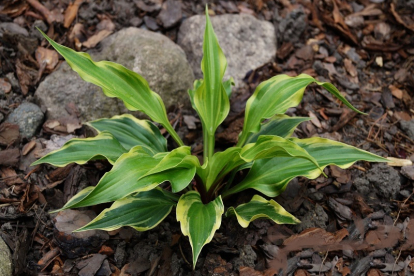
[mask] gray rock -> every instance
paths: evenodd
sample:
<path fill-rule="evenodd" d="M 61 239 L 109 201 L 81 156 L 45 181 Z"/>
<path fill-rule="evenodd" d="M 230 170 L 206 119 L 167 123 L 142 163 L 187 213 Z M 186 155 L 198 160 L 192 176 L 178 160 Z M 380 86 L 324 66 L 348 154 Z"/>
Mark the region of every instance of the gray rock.
<path fill-rule="evenodd" d="M 314 188 L 310 188 L 308 192 L 308 194 L 309 198 L 310 198 L 315 201 L 319 201 L 323 200 L 324 195 L 322 195 L 324 194 L 318 191 Z"/>
<path fill-rule="evenodd" d="M 17 107 L 8 117 L 6 121 L 15 124 L 19 126 L 20 133 L 22 137 L 29 139 L 34 136 L 37 130 L 43 122 L 44 115 L 40 108 L 36 105 L 28 102 L 24 102 Z"/>
<path fill-rule="evenodd" d="M 11 73 L 6 74 L 6 77 L 9 81 L 12 87 L 13 92 L 19 92 L 20 90 L 20 85 L 18 80 L 15 76 L 13 72 L 9 72 Z"/>
<path fill-rule="evenodd" d="M 0 23 L 0 38 L 2 37 L 5 32 L 9 33 L 13 35 L 20 35 L 27 36 L 29 35 L 28 31 L 24 28 L 19 26 L 18 24 L 10 22 L 2 22 L 4 23 Z"/>
<path fill-rule="evenodd" d="M 256 253 L 251 246 L 252 245 L 244 245 L 243 249 L 241 250 L 240 251 L 240 259 L 243 261 L 244 265 L 244 266 L 253 267 L 255 266 L 256 258 L 257 260 L 257 255 Z"/>
<path fill-rule="evenodd" d="M 12 268 L 11 253 L 7 245 L 0 236 L 0 275 L 5 276 L 12 276 Z"/>
<path fill-rule="evenodd" d="M 280 21 L 278 28 L 278 32 L 282 37 L 282 41 L 289 41 L 293 43 L 298 42 L 302 34 L 306 28 L 308 24 L 307 23 L 307 16 L 302 8 L 298 8 L 289 13 L 285 18 Z"/>
<path fill-rule="evenodd" d="M 274 26 L 269 22 L 259 20 L 250 15 L 244 14 L 225 14 L 211 17 L 211 21 L 218 39 L 220 45 L 227 59 L 227 69 L 224 79 L 231 77 L 235 78 L 236 88 L 243 87 L 243 79 L 248 72 L 274 59 L 276 52 L 276 38 Z M 200 65 L 202 58 L 202 53 L 203 37 L 205 25 L 205 15 L 197 15 L 191 17 L 183 22 L 180 28 L 178 36 L 178 44 L 183 48 L 192 67 L 196 78 L 201 78 L 203 77 Z"/>
<path fill-rule="evenodd" d="M 186 91 L 193 86 L 194 77 L 191 68 L 186 59 L 184 51 L 167 37 L 157 33 L 131 27 L 122 30 L 110 36 L 101 42 L 101 51 L 90 51 L 91 56 L 95 61 L 102 60 L 109 60 L 120 64 L 142 75 L 148 82 L 152 90 L 160 94 L 167 108 L 172 105 L 182 104 L 186 107 L 191 107 Z M 107 98 L 100 88 L 84 81 L 64 62 L 58 69 L 47 77 L 39 86 L 35 94 L 40 104 L 47 108 L 47 117 L 56 119 L 68 115 L 64 107 L 71 102 L 75 103 L 81 113 L 80 117 L 82 121 L 87 121 L 105 117 L 109 117 L 127 112 L 120 100 Z"/>
<path fill-rule="evenodd" d="M 403 131 L 404 131 L 406 135 L 413 139 L 414 137 L 414 120 L 407 121 L 401 120 L 400 122 L 400 126 Z"/>
<path fill-rule="evenodd" d="M 401 168 L 401 174 L 408 178 L 408 179 L 413 180 L 414 180 L 414 166 L 405 166 Z"/>
<path fill-rule="evenodd" d="M 61 66 L 41 82 L 35 94 L 35 96 L 39 103 L 47 109 L 46 115 L 48 119 L 56 119 L 70 115 L 65 109 L 66 105 L 71 102 L 75 103 L 80 112 L 80 118 L 84 121 L 93 120 L 104 117 L 110 117 L 114 115 L 123 113 L 127 109 L 123 109 L 122 102 L 114 98 L 108 98 L 103 94 L 102 89 L 97 86 L 82 80 L 77 73 L 72 70 L 65 61 Z"/>
<path fill-rule="evenodd" d="M 378 195 L 380 195 L 387 199 L 391 198 L 395 198 L 395 197 L 400 190 L 401 182 L 400 176 L 398 172 L 392 167 L 384 163 L 380 163 L 378 164 L 373 164 L 373 166 L 368 172 L 366 176 L 367 180 L 373 185 Z"/>
<path fill-rule="evenodd" d="M 328 221 L 328 216 L 322 207 L 318 204 L 316 204 L 314 210 L 311 210 L 307 213 L 300 219 L 301 223 L 296 225 L 296 231 L 300 232 L 304 230 L 309 228 L 316 227 L 326 229 L 326 224 Z"/>
<path fill-rule="evenodd" d="M 181 4 L 179 1 L 173 0 L 167 0 L 167 1 L 163 3 L 162 9 L 158 17 L 162 23 L 164 28 L 170 28 L 174 26 L 181 20 L 182 16 Z"/>
<path fill-rule="evenodd" d="M 373 188 L 368 179 L 367 179 L 363 176 L 362 176 L 355 179 L 353 184 L 354 186 L 360 194 L 367 196 L 369 194 L 373 191 Z"/>
<path fill-rule="evenodd" d="M 38 28 L 45 33 L 47 32 L 48 28 L 44 21 L 40 20 L 36 20 L 31 27 L 31 36 L 33 36 L 41 40 L 43 38 L 42 34 L 36 29 Z"/>

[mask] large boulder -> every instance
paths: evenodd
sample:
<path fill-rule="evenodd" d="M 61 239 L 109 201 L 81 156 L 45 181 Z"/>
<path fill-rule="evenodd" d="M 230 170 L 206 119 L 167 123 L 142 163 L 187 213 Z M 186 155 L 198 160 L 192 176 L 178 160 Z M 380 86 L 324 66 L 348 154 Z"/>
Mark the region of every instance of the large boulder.
<path fill-rule="evenodd" d="M 0 275 L 5 276 L 12 276 L 12 268 L 11 253 L 7 245 L 0 236 Z"/>
<path fill-rule="evenodd" d="M 183 104 L 185 108 L 191 106 L 186 91 L 193 86 L 194 76 L 183 50 L 164 35 L 133 27 L 122 30 L 110 36 L 102 41 L 98 50 L 93 50 L 88 52 L 95 61 L 106 60 L 118 63 L 142 75 L 148 82 L 152 90 L 160 94 L 167 108 L 172 105 Z M 40 104 L 47 108 L 47 119 L 53 119 L 69 115 L 64 107 L 71 102 L 75 103 L 80 112 L 82 121 L 88 121 L 104 117 L 110 117 L 117 114 L 125 113 L 127 110 L 119 100 L 107 98 L 99 87 L 85 82 L 64 62 L 58 69 L 47 77 L 39 86 L 35 94 Z"/>
<path fill-rule="evenodd" d="M 220 45 L 227 59 L 228 67 L 224 79 L 231 77 L 235 78 L 236 88 L 243 87 L 243 80 L 247 72 L 273 60 L 276 54 L 276 38 L 274 26 L 269 22 L 259 20 L 250 15 L 244 14 L 226 14 L 211 17 L 211 21 L 218 39 Z M 205 24 L 205 15 L 197 15 L 189 18 L 182 23 L 178 35 L 178 44 L 183 48 L 192 67 L 196 78 L 201 78 L 203 77 L 200 65 L 203 56 L 202 49 Z"/>

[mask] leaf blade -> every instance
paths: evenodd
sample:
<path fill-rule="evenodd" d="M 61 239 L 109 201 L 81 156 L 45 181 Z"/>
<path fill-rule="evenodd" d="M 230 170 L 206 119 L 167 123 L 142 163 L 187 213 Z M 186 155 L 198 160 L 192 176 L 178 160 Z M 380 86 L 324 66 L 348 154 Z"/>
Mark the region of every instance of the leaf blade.
<path fill-rule="evenodd" d="M 113 165 L 121 154 L 127 152 L 111 133 L 103 131 L 95 137 L 85 138 L 75 138 L 68 141 L 59 149 L 51 152 L 41 158 L 33 163 L 32 166 L 44 163 L 48 163 L 58 167 L 63 167 L 71 163 L 84 164 L 90 160 L 99 158 L 101 156 L 107 159 Z"/>
<path fill-rule="evenodd" d="M 95 229 L 99 229 L 107 231 L 112 231 L 124 226 L 129 226 L 138 231 L 145 231 L 153 228 L 159 224 L 171 211 L 176 202 L 169 197 L 165 195 L 161 189 L 154 189 L 149 191 L 143 192 L 123 198 L 114 202 L 111 207 L 104 210 L 94 219 L 86 225 L 75 231 L 77 232 Z"/>
<path fill-rule="evenodd" d="M 274 197 L 283 192 L 290 180 L 298 176 L 303 176 L 311 179 L 315 179 L 321 174 L 320 170 L 311 162 L 303 158 L 285 157 L 278 157 L 267 159 L 263 159 L 255 161 L 251 169 L 244 180 L 240 183 L 224 193 L 222 197 L 252 188 L 270 197 Z M 342 143 L 318 137 L 303 139 L 293 138 L 289 139 L 308 152 L 318 163 L 322 169 L 329 165 L 335 165 L 344 169 L 349 167 L 357 161 L 362 160 L 373 162 L 387 162 L 387 159 L 377 156 L 373 154 Z"/>
<path fill-rule="evenodd" d="M 129 110 L 136 111 L 141 111 L 148 115 L 152 120 L 163 125 L 176 141 L 179 145 L 183 145 L 183 143 L 174 130 L 169 122 L 164 104 L 160 96 L 151 90 L 146 80 L 140 75 L 130 70 L 119 64 L 108 61 L 104 61 L 94 62 L 91 58 L 89 54 L 82 52 L 77 52 L 69 48 L 59 44 L 52 40 L 48 36 L 38 29 L 48 42 L 54 47 L 57 52 L 63 56 L 71 68 L 78 73 L 81 78 L 86 81 L 101 87 L 105 95 L 109 97 L 115 97 L 121 99 Z"/>
<path fill-rule="evenodd" d="M 140 120 L 129 114 L 122 115 L 116 115 L 109 119 L 106 118 L 93 121 L 86 123 L 99 132 L 106 131 L 110 132 L 121 144 L 128 151 L 133 147 L 138 145 L 147 147 L 155 153 L 167 151 L 167 140 L 161 134 L 158 128 L 148 120 Z"/>
<path fill-rule="evenodd" d="M 117 161 L 111 171 L 105 174 L 93 190 L 79 201 L 66 203 L 62 210 L 70 208 L 76 208 L 89 206 L 117 200 L 136 192 L 147 191 L 153 189 L 165 181 L 171 181 L 174 191 L 184 189 L 191 181 L 194 176 L 196 170 L 195 166 L 199 164 L 197 157 L 191 155 L 189 147 L 181 147 L 176 149 L 169 153 L 162 153 L 152 156 L 145 151 L 142 147 L 138 146 L 133 148 L 127 153 L 123 154 Z"/>
<path fill-rule="evenodd" d="M 204 76 L 204 80 L 195 91 L 194 98 L 194 104 L 204 127 L 203 131 L 207 131 L 211 136 L 215 132 L 217 128 L 224 120 L 229 112 L 230 106 L 228 97 L 222 81 L 227 65 L 226 59 L 215 34 L 207 10 L 206 11 L 206 26 L 204 35 L 203 50 L 203 58 L 201 63 L 201 67 Z"/>
<path fill-rule="evenodd" d="M 290 117 L 286 115 L 275 115 L 267 122 L 262 124 L 259 132 L 253 134 L 248 137 L 246 144 L 256 142 L 259 136 L 264 135 L 273 135 L 278 136 L 284 138 L 289 138 L 292 134 L 296 127 L 301 123 L 309 120 L 312 118 L 304 117 Z"/>
<path fill-rule="evenodd" d="M 262 120 L 270 118 L 276 114 L 284 114 L 288 108 L 297 106 L 302 99 L 304 91 L 308 85 L 315 82 L 325 88 L 343 102 L 347 106 L 356 112 L 362 113 L 351 105 L 332 84 L 328 83 L 318 82 L 310 76 L 305 74 L 302 74 L 296 77 L 292 77 L 285 75 L 279 75 L 261 83 L 246 103 L 245 120 L 242 132 L 239 137 L 239 141 L 238 146 L 243 145 L 250 134 L 251 133 L 257 133 L 260 129 Z"/>
<path fill-rule="evenodd" d="M 220 196 L 213 201 L 207 204 L 203 204 L 199 193 L 195 191 L 190 191 L 180 197 L 177 207 L 177 219 L 180 223 L 183 235 L 188 236 L 193 250 L 193 269 L 195 267 L 197 260 L 203 246 L 211 241 L 216 230 L 220 228 L 222 215 L 224 212 L 224 206 Z"/>
<path fill-rule="evenodd" d="M 283 207 L 273 200 L 269 200 L 269 201 L 258 195 L 254 195 L 250 202 L 240 205 L 235 208 L 230 206 L 226 213 L 226 217 L 235 214 L 239 223 L 242 227 L 247 228 L 250 223 L 256 219 L 261 218 L 267 218 L 273 221 L 278 224 L 296 224 L 301 222 L 292 215 L 286 211 Z"/>

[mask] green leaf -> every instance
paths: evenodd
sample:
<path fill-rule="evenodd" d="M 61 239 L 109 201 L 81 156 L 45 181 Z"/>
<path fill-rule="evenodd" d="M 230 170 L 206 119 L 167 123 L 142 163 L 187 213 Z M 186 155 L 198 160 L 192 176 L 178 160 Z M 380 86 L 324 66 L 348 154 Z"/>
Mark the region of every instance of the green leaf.
<path fill-rule="evenodd" d="M 216 182 L 220 180 L 234 169 L 244 164 L 260 159 L 271 158 L 277 156 L 293 156 L 297 158 L 303 158 L 308 160 L 318 167 L 318 162 L 305 150 L 290 140 L 276 136 L 267 136 L 263 135 L 258 138 L 257 143 L 247 144 L 243 148 L 233 147 L 228 149 L 223 152 L 216 153 L 212 158 L 205 168 L 206 172 L 199 173 L 199 175 L 205 184 L 208 191 Z M 203 170 L 202 167 L 199 171 Z"/>
<path fill-rule="evenodd" d="M 310 84 L 314 82 L 322 86 L 339 99 L 347 106 L 358 113 L 362 113 L 352 106 L 332 84 L 328 83 L 318 82 L 310 76 L 305 74 L 302 74 L 296 77 L 291 77 L 287 75 L 279 75 L 261 83 L 256 89 L 254 93 L 249 99 L 246 104 L 244 126 L 241 134 L 239 138 L 238 146 L 243 145 L 250 134 L 251 133 L 256 133 L 260 131 L 261 123 L 264 119 L 270 118 L 276 114 L 284 114 L 288 108 L 297 106 L 302 99 L 306 87 Z"/>
<path fill-rule="evenodd" d="M 140 75 L 116 63 L 105 61 L 94 62 L 91 58 L 89 54 L 72 50 L 55 42 L 38 29 L 41 33 L 56 50 L 62 55 L 73 70 L 77 72 L 82 79 L 101 87 L 106 96 L 111 97 L 115 97 L 121 99 L 129 110 L 136 111 L 141 111 L 148 115 L 152 120 L 163 125 L 176 141 L 180 145 L 184 145 L 170 124 L 166 112 L 165 107 L 160 96 L 151 90 L 146 80 Z"/>
<path fill-rule="evenodd" d="M 269 159 L 264 159 L 255 161 L 251 169 L 246 177 L 243 181 L 227 191 L 223 193 L 223 197 L 251 188 L 256 190 L 270 197 L 274 197 L 283 192 L 289 182 L 294 178 L 298 176 L 303 176 L 312 179 L 316 178 L 322 173 L 315 164 L 306 159 L 286 156 L 282 156 Z M 355 161 L 364 160 L 370 162 L 387 162 L 387 159 L 380 157 L 376 155 L 342 143 L 318 137 L 314 137 L 306 139 L 291 138 L 290 140 L 308 152 L 318 163 L 322 169 L 329 165 L 335 165 L 344 169 L 350 167 Z"/>
<path fill-rule="evenodd" d="M 235 86 L 235 83 L 233 77 L 229 77 L 231 78 L 229 79 L 228 80 L 223 82 L 223 86 L 225 90 L 228 97 L 229 98 L 230 98 L 232 91 L 232 86 Z"/>
<path fill-rule="evenodd" d="M 121 144 L 128 152 L 133 147 L 139 145 L 147 148 L 155 153 L 167 151 L 167 140 L 161 134 L 158 128 L 154 124 L 147 120 L 140 120 L 129 114 L 123 114 L 125 115 L 115 116 L 109 119 L 100 119 L 87 123 L 99 132 L 106 131 L 110 132 Z"/>
<path fill-rule="evenodd" d="M 196 111 L 197 109 L 194 103 L 194 97 L 196 90 L 200 87 L 203 82 L 202 78 L 197 80 L 195 80 L 193 85 L 194 87 L 193 89 L 189 89 L 188 92 L 192 106 Z M 223 82 L 223 86 L 225 90 L 228 97 L 229 99 L 232 92 L 232 86 L 236 85 L 235 84 L 233 77 L 229 77 L 231 78 Z"/>
<path fill-rule="evenodd" d="M 235 208 L 231 207 L 226 211 L 226 216 L 236 215 L 237 219 L 239 223 L 242 227 L 247 228 L 250 222 L 256 219 L 261 218 L 267 218 L 273 221 L 278 224 L 296 224 L 301 222 L 292 215 L 286 211 L 283 207 L 273 200 L 269 200 L 269 201 L 258 195 L 254 195 L 250 202 L 242 204 Z"/>
<path fill-rule="evenodd" d="M 104 210 L 94 219 L 86 225 L 75 232 L 97 229 L 108 231 L 112 231 L 124 226 L 129 226 L 139 231 L 145 231 L 153 228 L 159 224 L 171 211 L 176 202 L 169 197 L 162 189 L 154 189 L 149 191 L 143 192 L 123 198 L 114 202 L 112 206 Z"/>
<path fill-rule="evenodd" d="M 101 159 L 107 159 L 113 165 L 119 156 L 128 151 L 123 148 L 119 142 L 111 133 L 104 131 L 95 137 L 87 138 L 75 138 L 68 141 L 59 149 L 51 152 L 33 163 L 32 166 L 44 163 L 48 163 L 58 167 L 63 167 L 71 163 L 84 164 L 90 160 Z"/>
<path fill-rule="evenodd" d="M 214 201 L 212 201 L 207 204 L 203 204 L 199 193 L 195 191 L 190 191 L 180 197 L 176 210 L 177 220 L 180 222 L 183 235 L 188 236 L 192 247 L 193 255 L 193 269 L 195 267 L 198 257 L 204 245 L 211 241 L 216 231 L 220 227 L 222 216 L 224 212 L 224 206 L 221 197 L 217 197 Z"/>
<path fill-rule="evenodd" d="M 286 115 L 276 115 L 271 118 L 268 122 L 261 124 L 260 131 L 249 136 L 246 143 L 252 143 L 256 142 L 259 136 L 264 135 L 274 135 L 279 136 L 283 138 L 289 138 L 298 125 L 303 122 L 310 120 L 312 118 L 304 117 L 290 117 Z"/>
<path fill-rule="evenodd" d="M 211 157 L 214 151 L 214 134 L 217 128 L 224 120 L 228 114 L 230 107 L 228 96 L 222 82 L 223 77 L 226 69 L 227 63 L 226 59 L 219 44 L 208 15 L 208 11 L 206 8 L 206 24 L 204 36 L 203 51 L 203 58 L 201 63 L 201 67 L 204 76 L 204 80 L 194 93 L 193 101 L 195 108 L 199 115 L 202 123 L 204 135 L 204 157 Z"/>
<path fill-rule="evenodd" d="M 198 88 L 202 85 L 203 81 L 202 79 L 198 79 L 194 81 L 193 86 L 194 87 L 193 89 L 189 89 L 188 92 L 191 104 L 193 108 L 193 109 L 197 110 L 196 105 L 195 107 L 194 100 L 195 94 Z"/>
<path fill-rule="evenodd" d="M 76 201 L 70 201 L 61 209 L 84 207 L 117 200 L 136 192 L 147 191 L 153 189 L 163 182 L 167 181 L 171 182 L 173 192 L 178 192 L 185 188 L 192 180 L 196 171 L 196 166 L 199 165 L 197 157 L 191 155 L 190 147 L 180 147 L 168 153 L 160 153 L 152 156 L 145 151 L 140 145 L 131 149 L 130 152 L 123 154 L 117 161 L 111 171 L 105 174 L 94 189 L 87 195 Z"/>

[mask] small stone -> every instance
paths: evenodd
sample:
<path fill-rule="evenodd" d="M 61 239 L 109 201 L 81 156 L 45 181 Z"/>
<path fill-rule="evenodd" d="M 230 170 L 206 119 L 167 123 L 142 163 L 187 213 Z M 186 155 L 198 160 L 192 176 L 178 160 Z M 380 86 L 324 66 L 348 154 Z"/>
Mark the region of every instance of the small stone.
<path fill-rule="evenodd" d="M 410 120 L 410 121 L 399 121 L 401 129 L 405 132 L 405 134 L 411 138 L 412 140 L 414 137 L 414 120 Z"/>
<path fill-rule="evenodd" d="M 109 235 L 105 231 L 99 230 L 92 230 L 80 232 L 72 232 L 89 223 L 97 215 L 92 211 L 65 210 L 58 213 L 54 220 L 55 232 L 54 236 L 56 242 L 64 255 L 65 255 L 69 258 L 74 258 L 89 253 L 89 251 L 97 251 L 105 241 L 109 239 Z"/>
<path fill-rule="evenodd" d="M 411 197 L 412 193 L 410 191 L 406 190 L 401 190 L 400 193 L 400 195 L 404 197 L 404 198 L 408 198 Z"/>
<path fill-rule="evenodd" d="M 179 1 L 172 0 L 168 0 L 164 3 L 163 4 L 162 9 L 158 17 L 161 21 L 163 25 L 163 27 L 167 29 L 172 27 L 176 25 L 181 19 L 182 17 L 181 2 Z"/>
<path fill-rule="evenodd" d="M 293 43 L 298 42 L 302 34 L 305 30 L 307 26 L 307 22 L 306 18 L 307 16 L 302 8 L 298 8 L 289 13 L 284 19 L 282 19 L 278 26 L 278 32 L 282 37 L 282 41 L 288 41 Z"/>
<path fill-rule="evenodd" d="M 310 188 L 308 192 L 308 194 L 309 198 L 310 198 L 315 201 L 320 201 L 322 200 L 324 196 L 323 193 L 322 193 L 318 191 L 314 188 Z"/>
<path fill-rule="evenodd" d="M 322 207 L 318 204 L 316 204 L 314 210 L 311 210 L 305 214 L 301 219 L 300 217 L 301 223 L 297 225 L 296 226 L 296 232 L 300 232 L 306 229 L 316 227 L 326 229 L 326 224 L 328 221 L 328 216 Z"/>
<path fill-rule="evenodd" d="M 138 1 L 134 1 L 137 7 L 142 10 L 147 12 L 151 12 L 158 11 L 161 9 L 162 0 L 136 0 Z"/>
<path fill-rule="evenodd" d="M 4 78 L 0 78 L 0 96 L 4 96 L 4 95 L 9 93 L 11 91 L 12 87 L 10 83 Z"/>
<path fill-rule="evenodd" d="M 40 20 L 36 20 L 31 27 L 31 35 L 39 39 L 39 40 L 43 39 L 43 37 L 41 33 L 37 30 L 37 28 L 44 32 L 45 33 L 47 32 L 48 28 L 44 21 Z"/>
<path fill-rule="evenodd" d="M 19 92 L 20 90 L 20 85 L 18 80 L 15 76 L 13 72 L 9 72 L 11 73 L 6 74 L 6 77 L 10 83 L 12 87 L 12 90 L 15 92 Z"/>
<path fill-rule="evenodd" d="M 135 17 L 131 18 L 129 22 L 130 24 L 131 25 L 135 27 L 139 27 L 143 22 L 143 20 L 139 17 Z"/>
<path fill-rule="evenodd" d="M 156 31 L 160 28 L 159 27 L 155 19 L 149 16 L 144 16 L 144 20 L 145 24 L 149 30 Z"/>
<path fill-rule="evenodd" d="M 4 23 L 0 23 L 0 37 L 2 37 L 3 33 L 8 33 L 12 35 L 18 35 L 29 36 L 29 35 L 28 31 L 24 28 L 19 26 L 18 24 L 10 22 L 2 22 Z"/>
<path fill-rule="evenodd" d="M 414 166 L 403 166 L 401 169 L 401 174 L 408 178 L 409 179 L 414 180 Z"/>
<path fill-rule="evenodd" d="M 6 121 L 15 124 L 19 126 L 20 133 L 23 138 L 29 139 L 34 136 L 37 130 L 41 125 L 44 119 L 44 115 L 40 108 L 36 105 L 28 102 L 24 102 L 15 109 L 8 117 Z"/>
<path fill-rule="evenodd" d="M 5 276 L 12 276 L 12 261 L 11 254 L 10 250 L 7 245 L 3 240 L 1 236 L 0 237 L 0 275 Z"/>
<path fill-rule="evenodd" d="M 400 176 L 397 171 L 392 167 L 384 163 L 377 164 L 373 164 L 373 166 L 366 175 L 367 180 L 372 184 L 375 188 L 376 193 L 387 199 L 394 198 L 400 190 L 401 182 Z"/>
<path fill-rule="evenodd" d="M 241 250 L 240 251 L 240 259 L 243 261 L 244 265 L 245 266 L 254 267 L 256 262 L 257 256 L 257 255 L 251 246 L 252 245 L 244 245 L 243 249 Z"/>

